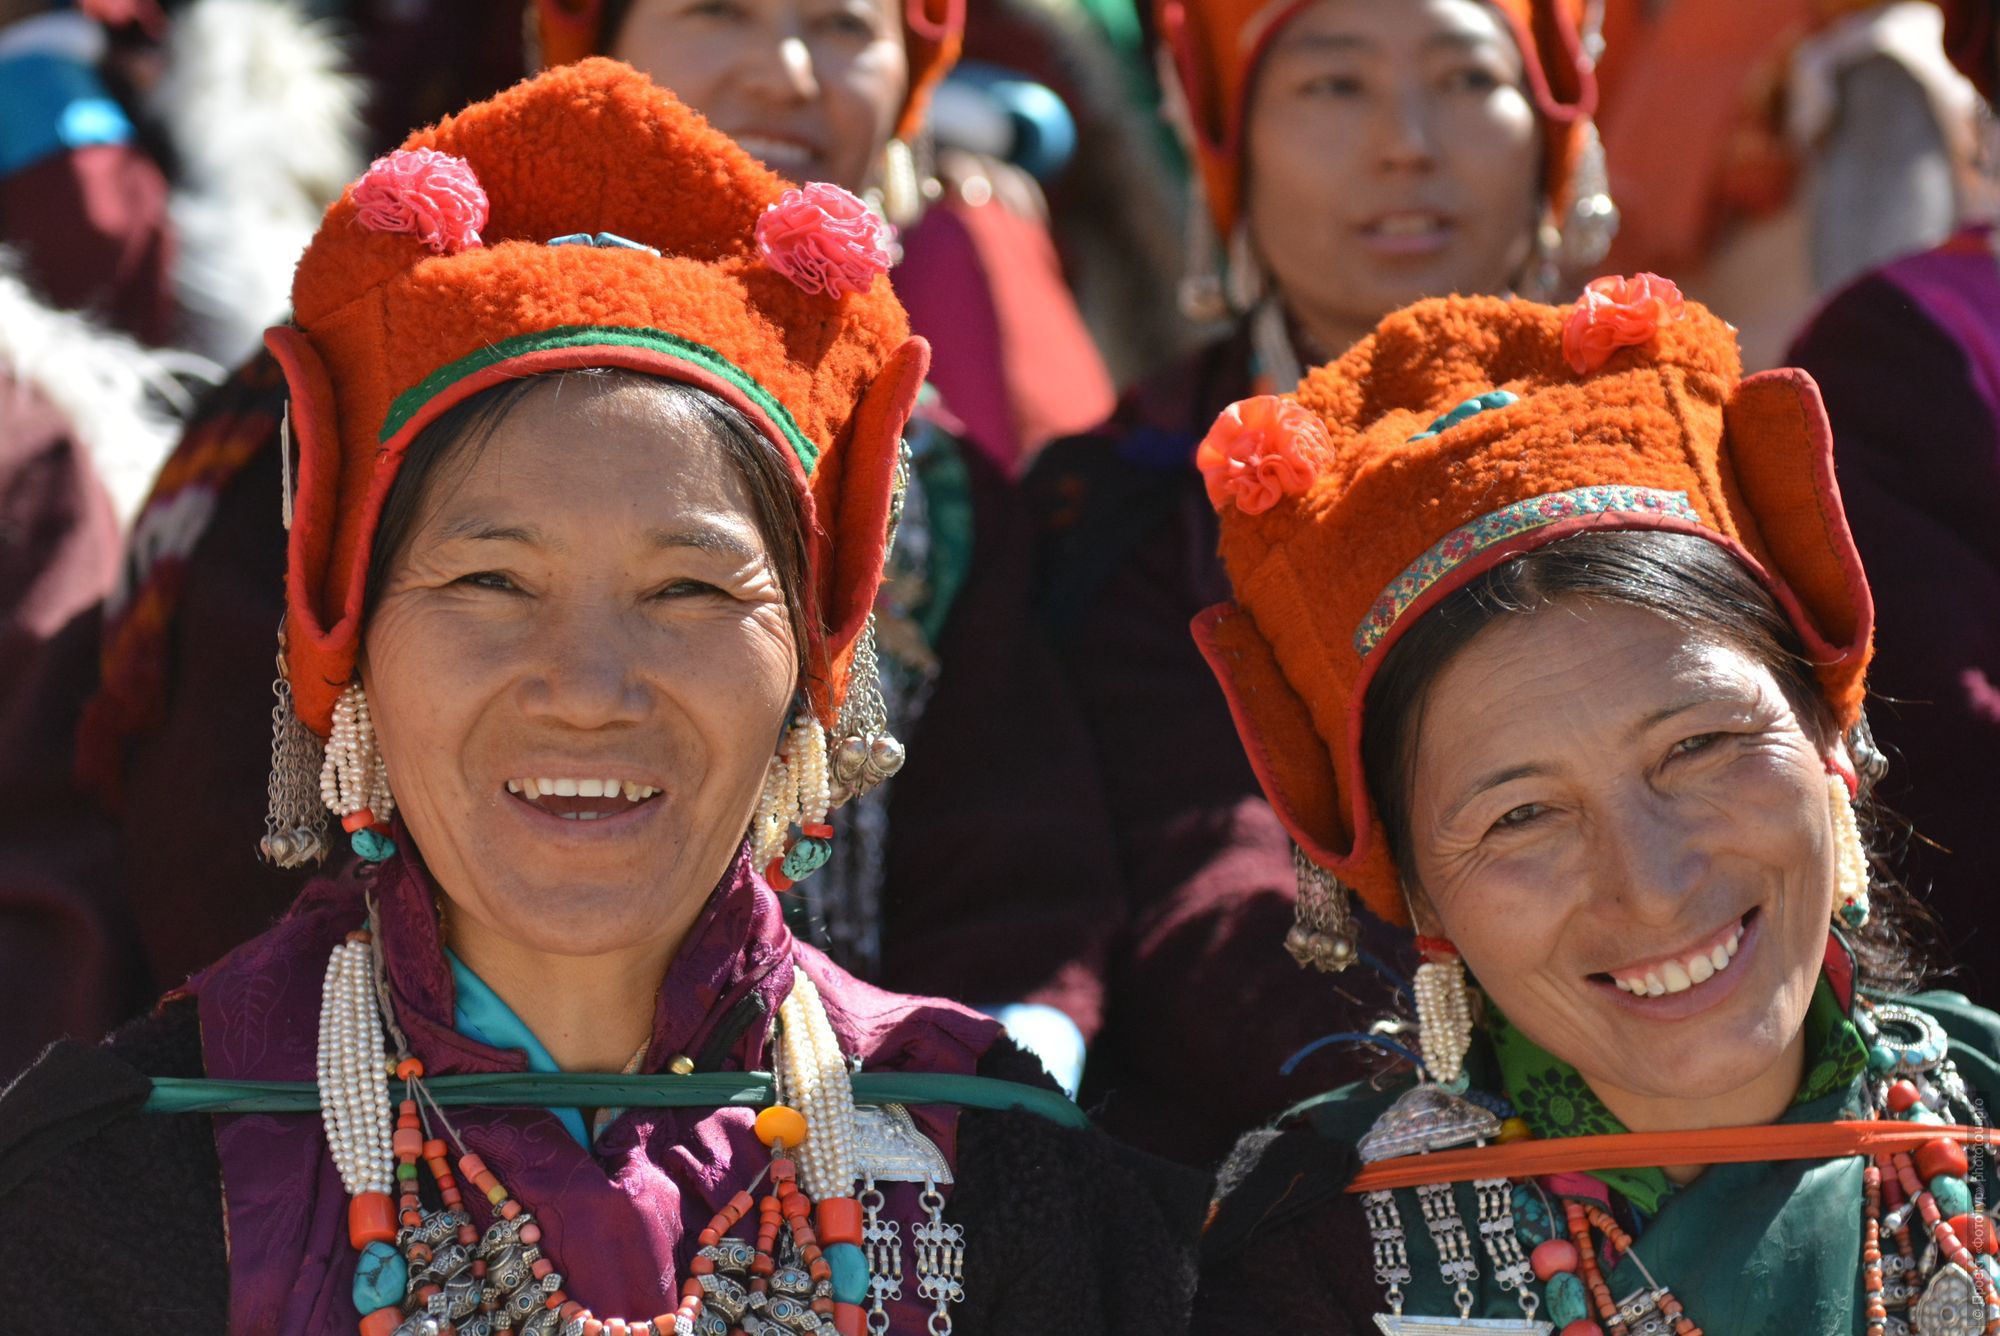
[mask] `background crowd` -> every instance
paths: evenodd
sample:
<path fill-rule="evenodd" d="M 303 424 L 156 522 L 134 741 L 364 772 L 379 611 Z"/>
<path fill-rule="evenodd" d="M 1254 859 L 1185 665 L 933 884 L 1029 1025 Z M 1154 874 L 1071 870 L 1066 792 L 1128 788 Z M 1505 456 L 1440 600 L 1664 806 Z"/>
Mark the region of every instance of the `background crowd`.
<path fill-rule="evenodd" d="M 1746 369 L 1803 365 L 1825 392 L 1849 519 L 1875 591 L 1877 652 L 1868 709 L 1905 880 L 1951 929 L 1952 985 L 1990 1006 L 1998 999 L 1986 889 L 2000 841 L 2000 253 L 1992 226 L 1992 85 L 2000 26 L 1991 0 L 1452 0 L 1314 0 L 1291 6 L 1227 0 L 633 0 L 0 0 L 0 1085 L 57 1037 L 101 1034 L 280 917 L 307 876 L 256 860 L 266 789 L 273 631 L 283 614 L 280 439 L 286 387 L 260 336 L 286 317 L 294 263 L 338 191 L 410 131 L 539 69 L 603 53 L 633 62 L 786 178 L 833 181 L 868 195 L 900 230 L 895 291 L 936 356 L 910 439 L 911 499 L 878 603 L 882 687 L 910 756 L 898 777 L 838 816 L 837 861 L 790 897 L 792 928 L 870 982 L 959 1000 L 998 1015 L 1114 1134 L 1185 1163 L 1211 1165 L 1243 1130 L 1352 1072 L 1366 1050 L 1312 1041 L 1368 1026 L 1413 965 L 1398 933 L 1363 925 L 1379 970 L 1331 976 L 1272 967 L 1295 909 L 1294 852 L 1257 785 L 1188 621 L 1230 594 L 1194 449 L 1221 408 L 1254 393 L 1280 393 L 1418 297 L 1514 293 L 1562 302 L 1598 272 L 1659 272 L 1738 328 Z"/>

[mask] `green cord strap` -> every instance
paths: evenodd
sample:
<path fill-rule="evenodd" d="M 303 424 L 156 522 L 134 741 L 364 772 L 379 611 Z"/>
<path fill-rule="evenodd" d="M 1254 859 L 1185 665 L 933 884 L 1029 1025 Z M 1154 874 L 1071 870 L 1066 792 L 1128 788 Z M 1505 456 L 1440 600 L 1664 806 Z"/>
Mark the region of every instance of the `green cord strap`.
<path fill-rule="evenodd" d="M 439 1105 L 608 1108 L 763 1107 L 775 1100 L 773 1076 L 760 1072 L 723 1072 L 680 1075 L 620 1075 L 515 1073 L 448 1075 L 427 1078 L 423 1086 Z M 1032 1113 L 1066 1128 L 1087 1129 L 1090 1117 L 1058 1092 L 993 1078 L 938 1073 L 861 1073 L 852 1078 L 853 1099 L 859 1104 L 944 1104 L 999 1111 L 1014 1110 Z M 152 1113 L 254 1113 L 315 1112 L 321 1107 L 317 1086 L 312 1082 L 250 1081 L 156 1077 L 143 1108 Z"/>

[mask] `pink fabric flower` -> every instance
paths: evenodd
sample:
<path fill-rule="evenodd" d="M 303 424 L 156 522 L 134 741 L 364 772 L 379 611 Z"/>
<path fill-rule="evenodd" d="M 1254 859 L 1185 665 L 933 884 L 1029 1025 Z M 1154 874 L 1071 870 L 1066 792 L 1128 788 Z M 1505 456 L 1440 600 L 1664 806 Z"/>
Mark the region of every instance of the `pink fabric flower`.
<path fill-rule="evenodd" d="M 799 189 L 788 189 L 758 220 L 755 231 L 757 246 L 769 266 L 809 293 L 838 297 L 867 289 L 876 277 L 891 268 L 894 229 L 872 212 L 858 197 L 837 185 L 817 181 Z"/>
<path fill-rule="evenodd" d="M 439 254 L 454 253 L 484 245 L 479 231 L 489 220 L 489 201 L 469 164 L 460 158 L 431 149 L 398 150 L 375 161 L 353 189 L 359 222 L 374 231 L 414 235 Z"/>
<path fill-rule="evenodd" d="M 1588 374 L 1601 368 L 1618 348 L 1641 345 L 1651 340 L 1661 325 L 1682 318 L 1685 304 L 1682 293 L 1672 281 L 1648 271 L 1631 277 L 1607 276 L 1590 282 L 1564 323 L 1562 339 L 1564 357 L 1578 374 Z"/>
<path fill-rule="evenodd" d="M 1196 450 L 1195 462 L 1203 477 L 1211 505 L 1219 511 L 1230 502 L 1247 515 L 1258 515 L 1272 508 L 1282 497 L 1302 494 L 1331 460 L 1331 446 L 1321 419 L 1298 403 L 1277 396 L 1265 395 L 1243 400 L 1224 410 Z"/>

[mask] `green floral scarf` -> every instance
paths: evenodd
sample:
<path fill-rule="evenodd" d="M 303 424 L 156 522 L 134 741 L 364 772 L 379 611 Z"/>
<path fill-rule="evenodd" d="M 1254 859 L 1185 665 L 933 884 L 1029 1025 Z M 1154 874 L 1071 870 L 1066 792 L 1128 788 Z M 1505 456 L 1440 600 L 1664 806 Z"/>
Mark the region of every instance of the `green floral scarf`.
<path fill-rule="evenodd" d="M 1512 1025 L 1494 1008 L 1489 1026 L 1504 1091 L 1537 1139 L 1623 1133 L 1627 1131 L 1572 1066 L 1553 1056 Z M 1805 1074 L 1792 1105 L 1809 1104 L 1850 1086 L 1866 1067 L 1866 1046 L 1824 977 L 1816 988 L 1805 1022 L 1806 1054 Z M 1591 1175 L 1623 1195 L 1640 1212 L 1651 1217 L 1674 1188 L 1660 1168 L 1596 1170 Z"/>

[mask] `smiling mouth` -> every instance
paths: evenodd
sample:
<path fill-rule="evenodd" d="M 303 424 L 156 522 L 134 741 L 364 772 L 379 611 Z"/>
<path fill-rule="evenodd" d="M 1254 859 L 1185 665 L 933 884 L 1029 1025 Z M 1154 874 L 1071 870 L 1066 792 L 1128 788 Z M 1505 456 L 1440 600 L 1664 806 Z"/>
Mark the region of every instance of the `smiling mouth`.
<path fill-rule="evenodd" d="M 543 777 L 510 779 L 506 783 L 507 791 L 532 807 L 565 820 L 590 821 L 620 815 L 655 799 L 662 790 L 642 783 L 597 778 Z"/>
<path fill-rule="evenodd" d="M 1591 975 L 1593 980 L 1614 985 L 1622 991 L 1641 997 L 1657 997 L 1698 989 L 1731 967 L 1747 932 L 1761 910 L 1752 909 L 1704 941 L 1687 950 L 1653 960 Z"/>

